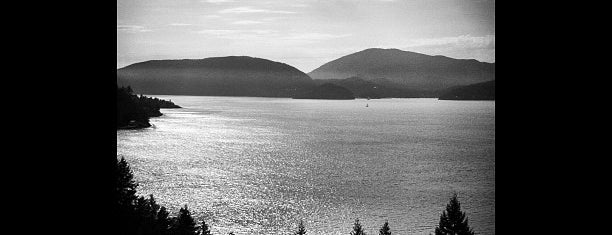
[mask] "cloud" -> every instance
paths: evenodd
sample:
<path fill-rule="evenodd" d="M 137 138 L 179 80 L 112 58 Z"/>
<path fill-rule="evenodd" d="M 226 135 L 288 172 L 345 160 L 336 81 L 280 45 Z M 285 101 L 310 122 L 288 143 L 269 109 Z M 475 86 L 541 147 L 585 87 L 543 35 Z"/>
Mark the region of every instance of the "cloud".
<path fill-rule="evenodd" d="M 190 26 L 193 24 L 183 23 L 172 23 L 168 25 L 172 26 Z"/>
<path fill-rule="evenodd" d="M 474 59 L 486 62 L 495 62 L 495 35 L 476 36 L 464 35 L 460 36 L 411 40 L 408 46 L 402 47 L 400 49 L 419 52 L 432 55 L 438 54 L 448 56 L 453 58 Z"/>
<path fill-rule="evenodd" d="M 434 38 L 424 39 L 420 39 L 410 40 L 413 42 L 407 47 L 421 47 L 444 46 L 452 46 L 460 48 L 495 48 L 495 35 L 476 36 L 466 35 L 460 35 L 462 36 L 450 37 Z"/>
<path fill-rule="evenodd" d="M 317 33 L 299 33 L 295 34 L 292 34 L 282 38 L 285 40 L 292 40 L 297 41 L 312 42 L 326 40 L 340 38 L 351 36 L 351 34 L 337 34 Z"/>
<path fill-rule="evenodd" d="M 277 31 L 271 30 L 254 29 L 252 30 L 236 30 L 216 29 L 209 29 L 205 30 L 197 31 L 197 33 L 201 34 L 205 34 L 213 36 L 215 36 L 223 38 L 241 38 L 250 37 L 269 36 L 273 34 L 277 33 Z"/>
<path fill-rule="evenodd" d="M 283 14 L 294 14 L 298 12 L 287 11 L 273 10 L 259 8 L 245 7 L 237 7 L 235 8 L 230 8 L 219 11 L 219 13 L 224 14 L 232 13 L 233 14 L 254 13 L 264 13 Z"/>
<path fill-rule="evenodd" d="M 247 25 L 258 24 L 264 23 L 261 21 L 246 20 L 242 20 L 240 21 L 236 21 L 231 24 Z"/>
<path fill-rule="evenodd" d="M 147 29 L 143 26 L 135 25 L 117 25 L 117 31 L 129 33 L 137 33 L 146 32 L 150 32 L 153 30 Z"/>
<path fill-rule="evenodd" d="M 303 45 L 320 42 L 322 41 L 347 37 L 352 35 L 348 34 L 339 34 L 317 33 L 287 33 L 274 30 L 260 29 L 249 29 L 245 30 L 229 29 L 208 29 L 206 30 L 197 31 L 198 34 L 204 34 L 219 38 L 230 39 L 238 43 L 260 43 L 276 45 Z"/>
<path fill-rule="evenodd" d="M 234 0 L 203 0 L 202 2 L 214 3 L 215 4 L 225 3 L 234 2 Z"/>

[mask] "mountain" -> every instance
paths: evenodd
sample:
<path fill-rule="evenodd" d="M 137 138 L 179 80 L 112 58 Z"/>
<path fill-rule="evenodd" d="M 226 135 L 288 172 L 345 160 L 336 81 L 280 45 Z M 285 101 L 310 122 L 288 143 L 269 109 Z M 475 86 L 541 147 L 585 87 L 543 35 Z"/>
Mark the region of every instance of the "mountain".
<path fill-rule="evenodd" d="M 356 99 L 352 92 L 344 87 L 329 83 L 326 83 L 319 86 L 313 88 L 309 90 L 297 94 L 292 98 L 297 99 L 352 99 Z"/>
<path fill-rule="evenodd" d="M 134 91 L 139 93 L 161 95 L 191 95 L 214 96 L 247 96 L 270 97 L 291 97 L 298 91 L 310 89 L 316 85 L 308 75 L 289 65 L 264 59 L 244 56 L 229 56 L 227 57 L 214 57 L 202 59 L 167 60 L 154 60 L 133 64 L 117 70 L 117 82 L 119 86 L 131 86 Z"/>
<path fill-rule="evenodd" d="M 428 95 L 417 90 L 398 87 L 395 83 L 383 78 L 368 80 L 355 76 L 343 79 L 316 79 L 314 80 L 316 84 L 320 84 L 329 83 L 344 87 L 351 91 L 357 98 L 370 98 L 374 99 L 379 98 L 407 98 L 438 97 L 436 96 Z"/>
<path fill-rule="evenodd" d="M 495 79 L 495 63 L 490 63 L 480 62 L 476 60 L 455 59 L 443 56 L 433 56 L 412 52 L 395 49 L 386 49 L 372 48 L 351 54 L 337 59 L 327 63 L 307 74 L 314 79 L 342 79 L 354 76 L 358 76 L 369 80 L 384 78 L 404 88 L 416 89 L 430 91 L 437 91 L 455 86 L 459 86 L 493 80 Z"/>
<path fill-rule="evenodd" d="M 442 94 L 439 98 L 439 100 L 495 100 L 495 80 L 492 81 L 484 82 L 470 85 L 451 88 L 446 92 Z"/>

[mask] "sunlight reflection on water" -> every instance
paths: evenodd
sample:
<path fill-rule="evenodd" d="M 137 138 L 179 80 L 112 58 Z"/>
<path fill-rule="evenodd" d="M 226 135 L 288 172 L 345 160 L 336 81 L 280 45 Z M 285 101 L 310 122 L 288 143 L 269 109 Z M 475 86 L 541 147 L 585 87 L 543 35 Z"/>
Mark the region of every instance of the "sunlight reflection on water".
<path fill-rule="evenodd" d="M 210 222 L 214 234 L 287 234 L 296 227 L 299 220 L 303 218 L 310 234 L 345 234 L 351 231 L 353 220 L 358 217 L 368 233 L 376 233 L 387 219 L 394 234 L 427 234 L 432 232 L 453 191 L 458 192 L 462 207 L 466 211 L 471 225 L 478 234 L 495 234 L 495 101 L 440 101 L 433 99 L 395 99 L 338 101 L 322 100 L 298 100 L 274 98 L 165 96 L 156 97 L 171 99 L 184 109 L 163 109 L 164 116 L 151 119 L 156 128 L 117 131 L 117 152 L 132 165 L 141 194 L 153 194 L 160 203 L 175 212 L 185 203 L 199 220 L 204 219 Z"/>

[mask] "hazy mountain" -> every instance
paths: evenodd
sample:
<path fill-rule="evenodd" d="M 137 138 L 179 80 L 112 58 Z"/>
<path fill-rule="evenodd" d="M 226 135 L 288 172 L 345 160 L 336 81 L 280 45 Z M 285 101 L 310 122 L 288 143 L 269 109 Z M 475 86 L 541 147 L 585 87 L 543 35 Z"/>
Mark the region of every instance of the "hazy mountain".
<path fill-rule="evenodd" d="M 365 50 L 345 56 L 327 63 L 309 73 L 309 76 L 314 79 L 340 79 L 357 76 L 367 79 L 377 79 L 384 78 L 405 88 L 435 91 L 455 86 L 466 85 L 495 79 L 495 64 L 482 62 L 474 60 L 455 59 L 443 56 L 433 56 L 395 49 L 379 49 L 375 48 Z"/>
<path fill-rule="evenodd" d="M 446 92 L 439 97 L 440 100 L 495 100 L 495 80 L 492 81 L 484 82 L 470 85 L 451 88 Z"/>
<path fill-rule="evenodd" d="M 201 59 L 169 60 L 154 60 L 133 64 L 117 70 L 117 83 L 121 86 L 131 86 L 134 92 L 147 94 L 170 95 L 199 95 L 222 96 L 252 96 L 275 97 L 291 97 L 298 91 L 313 88 L 315 84 L 308 75 L 289 65 L 264 59 L 244 56 L 230 56 L 228 57 L 217 57 Z"/>
<path fill-rule="evenodd" d="M 354 76 L 343 79 L 314 79 L 315 83 L 318 84 L 331 83 L 348 89 L 358 98 L 403 98 L 426 97 L 438 97 L 433 95 L 425 93 L 421 91 L 403 88 L 385 78 L 368 80 Z"/>
<path fill-rule="evenodd" d="M 295 99 L 355 99 L 354 95 L 351 91 L 344 87 L 329 83 L 326 83 L 319 86 L 313 88 L 307 91 L 301 92 L 293 97 Z"/>

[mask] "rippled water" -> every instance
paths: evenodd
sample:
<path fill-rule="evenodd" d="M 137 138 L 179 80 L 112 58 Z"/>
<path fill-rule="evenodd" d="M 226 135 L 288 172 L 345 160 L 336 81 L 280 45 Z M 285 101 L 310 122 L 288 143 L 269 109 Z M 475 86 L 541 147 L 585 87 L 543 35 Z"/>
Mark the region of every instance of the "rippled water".
<path fill-rule="evenodd" d="M 303 218 L 309 234 L 349 234 L 355 219 L 359 218 L 368 234 L 375 234 L 387 219 L 394 234 L 429 234 L 433 231 L 452 193 L 456 192 L 474 230 L 480 234 L 495 234 L 495 101 L 439 101 L 434 99 L 326 100 L 298 100 L 279 98 L 169 96 L 156 96 L 174 101 L 184 109 L 162 109 L 164 115 L 150 120 L 154 127 L 142 130 L 117 130 L 117 152 L 131 164 L 139 184 L 138 193 L 154 195 L 158 202 L 175 213 L 186 203 L 197 219 L 208 221 L 214 234 L 286 234 L 295 229 L 299 220 Z"/>

